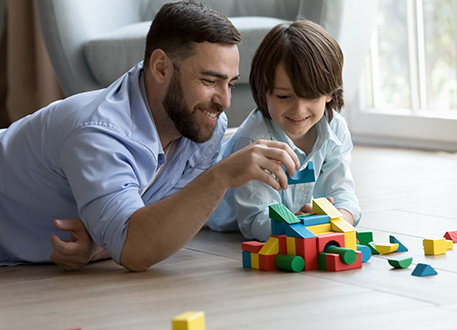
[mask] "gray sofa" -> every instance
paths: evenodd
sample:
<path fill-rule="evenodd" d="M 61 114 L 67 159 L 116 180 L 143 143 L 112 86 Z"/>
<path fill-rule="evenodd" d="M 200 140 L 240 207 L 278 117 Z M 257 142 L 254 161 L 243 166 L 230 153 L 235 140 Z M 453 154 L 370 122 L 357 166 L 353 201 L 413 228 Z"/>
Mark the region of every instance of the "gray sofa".
<path fill-rule="evenodd" d="M 107 86 L 143 58 L 145 38 L 153 18 L 162 5 L 170 1 L 162 0 L 35 0 L 47 49 L 61 87 L 66 96 L 81 92 L 102 88 Z M 202 0 L 228 17 L 239 30 L 243 38 L 240 48 L 240 73 L 241 77 L 232 93 L 232 105 L 227 112 L 230 127 L 238 126 L 254 106 L 248 83 L 250 63 L 255 50 L 266 33 L 274 26 L 282 22 L 304 17 L 319 23 L 338 40 L 342 38 L 345 24 L 356 20 L 367 21 L 373 15 L 375 2 L 363 0 Z M 369 35 L 363 25 L 352 38 L 356 43 L 347 47 L 350 52 L 345 52 L 346 66 L 351 65 L 351 58 L 363 59 L 367 49 Z M 344 70 L 351 72 L 345 80 L 345 88 L 351 97 L 355 90 L 362 67 L 358 64 Z M 354 86 L 348 90 L 348 83 Z M 350 10 L 352 5 L 355 10 Z"/>

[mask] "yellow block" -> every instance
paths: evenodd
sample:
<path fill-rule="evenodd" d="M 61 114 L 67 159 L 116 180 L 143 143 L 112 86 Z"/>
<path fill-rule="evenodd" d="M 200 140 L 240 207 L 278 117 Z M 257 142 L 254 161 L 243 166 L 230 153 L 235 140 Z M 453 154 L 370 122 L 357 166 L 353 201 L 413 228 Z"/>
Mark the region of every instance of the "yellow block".
<path fill-rule="evenodd" d="M 453 244 L 454 244 L 452 240 L 446 240 L 446 249 L 453 249 Z"/>
<path fill-rule="evenodd" d="M 342 218 L 338 218 L 330 220 L 332 231 L 337 232 L 350 232 L 355 231 L 355 228 L 350 224 Z"/>
<path fill-rule="evenodd" d="M 251 253 L 251 268 L 255 269 L 259 269 L 259 254 L 255 253 Z"/>
<path fill-rule="evenodd" d="M 350 232 L 351 231 L 345 232 L 344 231 L 345 241 L 345 248 L 347 248 L 357 251 L 357 244 L 356 235 L 356 231 L 354 228 L 354 231 Z"/>
<path fill-rule="evenodd" d="M 341 213 L 328 201 L 328 199 L 324 197 L 324 198 L 313 199 L 312 205 L 312 209 L 313 213 L 320 215 L 328 215 L 330 219 L 342 218 L 343 217 Z"/>
<path fill-rule="evenodd" d="M 181 314 L 177 316 L 172 320 L 172 324 L 173 330 L 205 330 L 205 316 L 204 312 L 200 311 L 201 312 L 188 312 Z"/>
<path fill-rule="evenodd" d="M 375 244 L 375 247 L 378 252 L 382 254 L 387 254 L 395 252 L 398 249 L 399 245 L 398 243 L 386 243 L 382 244 Z"/>
<path fill-rule="evenodd" d="M 287 254 L 290 255 L 296 255 L 296 251 L 295 238 L 293 237 L 286 237 L 287 249 Z"/>
<path fill-rule="evenodd" d="M 260 250 L 258 253 L 258 254 L 262 255 L 266 255 L 279 254 L 279 239 L 275 237 L 270 237 L 268 240 Z"/>
<path fill-rule="evenodd" d="M 318 234 L 320 234 L 333 231 L 332 230 L 330 222 L 325 224 L 322 224 L 318 225 L 308 226 L 307 229 L 308 229 L 313 233 L 317 235 Z"/>
<path fill-rule="evenodd" d="M 423 244 L 425 255 L 436 255 L 445 254 L 447 249 L 446 239 L 445 238 L 442 238 L 438 239 L 425 239 L 423 240 Z"/>

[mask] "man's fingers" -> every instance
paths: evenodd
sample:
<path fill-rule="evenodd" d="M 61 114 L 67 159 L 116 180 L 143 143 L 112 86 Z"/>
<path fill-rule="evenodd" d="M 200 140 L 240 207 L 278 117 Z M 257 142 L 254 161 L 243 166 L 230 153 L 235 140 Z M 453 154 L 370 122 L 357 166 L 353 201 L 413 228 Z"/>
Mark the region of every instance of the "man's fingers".
<path fill-rule="evenodd" d="M 76 243 L 61 240 L 57 235 L 51 235 L 51 242 L 54 248 L 54 250 L 63 255 L 65 255 L 69 256 L 77 254 L 77 250 L 78 244 Z"/>
<path fill-rule="evenodd" d="M 55 220 L 54 221 L 54 226 L 58 229 L 62 231 L 76 231 L 81 230 L 85 227 L 80 219 L 73 219 L 63 220 L 57 219 Z"/>

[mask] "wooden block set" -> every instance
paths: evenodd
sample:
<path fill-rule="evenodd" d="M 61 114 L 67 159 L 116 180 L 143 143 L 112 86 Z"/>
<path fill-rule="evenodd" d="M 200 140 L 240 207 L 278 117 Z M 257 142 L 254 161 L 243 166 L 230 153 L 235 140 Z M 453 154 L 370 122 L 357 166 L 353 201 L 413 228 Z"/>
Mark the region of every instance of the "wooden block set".
<path fill-rule="evenodd" d="M 325 198 L 313 199 L 312 205 L 313 213 L 300 216 L 296 216 L 282 204 L 271 205 L 269 212 L 271 220 L 272 235 L 266 243 L 251 241 L 242 243 L 242 251 L 243 267 L 267 271 L 280 270 L 298 272 L 312 270 L 340 271 L 352 269 L 361 268 L 363 262 L 369 260 L 372 252 L 368 249 L 357 251 L 356 234 L 355 228 L 344 220 L 341 213 Z"/>

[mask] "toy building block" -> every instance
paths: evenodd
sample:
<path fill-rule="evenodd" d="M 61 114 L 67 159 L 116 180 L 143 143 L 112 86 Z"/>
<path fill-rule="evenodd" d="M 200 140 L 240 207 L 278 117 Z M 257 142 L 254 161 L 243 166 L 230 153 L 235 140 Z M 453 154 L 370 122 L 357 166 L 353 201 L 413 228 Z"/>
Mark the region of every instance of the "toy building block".
<path fill-rule="evenodd" d="M 271 236 L 284 235 L 286 234 L 286 231 L 287 223 L 284 222 L 271 219 Z"/>
<path fill-rule="evenodd" d="M 275 265 L 278 269 L 286 271 L 295 272 L 300 272 L 304 269 L 305 263 L 305 262 L 302 257 L 298 256 L 284 255 L 279 254 L 276 258 L 275 261 Z"/>
<path fill-rule="evenodd" d="M 277 255 L 279 252 L 279 239 L 275 237 L 270 237 L 268 240 L 260 250 L 259 252 L 258 250 L 258 254 L 263 255 Z"/>
<path fill-rule="evenodd" d="M 177 316 L 172 320 L 172 324 L 173 330 L 205 330 L 205 316 L 204 312 L 200 311 L 201 312 L 188 312 L 181 314 Z"/>
<path fill-rule="evenodd" d="M 356 231 L 354 227 L 342 218 L 338 218 L 334 219 L 331 219 L 330 221 L 332 229 L 332 231 L 339 232 L 349 232 Z"/>
<path fill-rule="evenodd" d="M 391 253 L 396 252 L 399 246 L 399 244 L 395 243 L 384 243 L 382 244 L 375 244 L 375 247 L 377 251 L 381 254 L 387 254 Z"/>
<path fill-rule="evenodd" d="M 317 236 L 309 230 L 306 226 L 300 223 L 295 223 L 293 224 L 289 224 L 286 229 L 286 234 L 288 237 L 307 238 L 311 238 Z"/>
<path fill-rule="evenodd" d="M 368 261 L 371 258 L 372 254 L 371 250 L 368 246 L 362 245 L 358 245 L 357 243 L 357 250 L 361 252 L 362 254 L 362 262 L 364 263 Z"/>
<path fill-rule="evenodd" d="M 329 202 L 327 198 L 323 197 L 325 198 L 320 198 L 312 200 L 312 209 L 313 213 L 320 215 L 328 215 L 330 219 L 330 220 L 343 217 L 341 213 Z"/>
<path fill-rule="evenodd" d="M 306 214 L 306 216 L 298 216 L 301 221 L 306 227 L 310 226 L 318 225 L 328 223 L 331 221 L 327 215 L 322 215 Z"/>
<path fill-rule="evenodd" d="M 244 268 L 251 268 L 251 253 L 247 251 L 242 251 L 242 264 Z"/>
<path fill-rule="evenodd" d="M 370 231 L 357 231 L 357 240 L 360 242 L 357 244 L 363 245 L 367 245 L 371 242 L 373 242 L 373 233 Z"/>
<path fill-rule="evenodd" d="M 353 269 L 362 268 L 362 254 L 360 251 L 356 251 L 357 257 L 356 261 L 352 264 L 349 265 L 342 262 L 339 255 L 338 254 L 328 253 L 326 256 L 326 267 L 327 271 L 341 271 Z"/>
<path fill-rule="evenodd" d="M 356 262 L 358 256 L 356 252 L 355 251 L 351 249 L 343 248 L 331 245 L 326 247 L 325 252 L 328 253 L 334 254 L 338 254 L 342 262 L 348 265 L 351 265 Z"/>
<path fill-rule="evenodd" d="M 264 245 L 264 243 L 256 241 L 249 241 L 247 242 L 242 242 L 241 247 L 243 251 L 245 251 L 253 253 L 258 253 L 260 250 Z"/>
<path fill-rule="evenodd" d="M 332 232 L 331 224 L 329 223 L 324 223 L 326 224 L 322 224 L 310 226 L 307 227 L 312 233 L 317 235 L 320 234 Z"/>
<path fill-rule="evenodd" d="M 446 249 L 453 249 L 454 242 L 451 240 L 446 240 Z"/>
<path fill-rule="evenodd" d="M 259 269 L 265 271 L 276 271 L 277 269 L 275 265 L 275 260 L 278 254 L 264 255 L 259 254 Z"/>
<path fill-rule="evenodd" d="M 397 257 L 391 258 L 388 259 L 388 263 L 393 267 L 397 269 L 404 269 L 408 268 L 411 264 L 413 259 L 412 257 L 408 257 L 401 256 Z"/>
<path fill-rule="evenodd" d="M 326 255 L 329 253 L 322 252 L 320 253 L 318 253 L 318 269 L 326 271 L 327 270 L 327 266 Z"/>
<path fill-rule="evenodd" d="M 457 242 L 457 231 L 450 231 L 445 233 L 444 238 L 448 240 L 452 240 L 454 244 L 455 243 Z"/>
<path fill-rule="evenodd" d="M 318 270 L 317 249 L 317 237 L 309 238 L 305 239 L 297 238 L 295 240 L 295 251 L 297 256 L 301 256 L 304 260 L 305 264 L 305 271 L 314 270 Z"/>
<path fill-rule="evenodd" d="M 255 253 L 251 253 L 251 268 L 255 269 L 259 269 L 259 254 Z"/>
<path fill-rule="evenodd" d="M 287 236 L 285 235 L 279 235 L 275 236 L 271 236 L 278 238 L 279 250 L 279 254 L 287 254 Z"/>
<path fill-rule="evenodd" d="M 356 231 L 355 230 L 351 232 L 346 232 L 344 233 L 345 241 L 345 247 L 353 250 L 356 251 L 357 249 Z"/>
<path fill-rule="evenodd" d="M 399 244 L 399 246 L 396 252 L 407 252 L 408 250 L 397 238 L 391 235 L 389 235 L 389 242 L 395 244 Z"/>
<path fill-rule="evenodd" d="M 279 203 L 278 204 L 274 204 L 269 206 L 269 217 L 274 220 L 281 221 L 289 224 L 300 223 L 300 219 L 299 219 L 288 209 L 283 205 L 283 204 Z"/>
<path fill-rule="evenodd" d="M 321 235 L 317 236 L 317 253 L 324 252 L 324 251 L 327 245 L 333 245 L 341 247 L 345 247 L 345 243 L 344 234 L 342 233 L 333 233 L 329 234 Z"/>
<path fill-rule="evenodd" d="M 419 277 L 425 276 L 434 275 L 438 274 L 434 268 L 427 264 L 425 264 L 419 263 L 415 268 L 412 273 L 411 275 L 416 276 L 421 276 Z"/>
<path fill-rule="evenodd" d="M 446 243 L 446 239 L 445 238 L 441 238 L 439 239 L 425 239 L 423 240 L 423 244 L 425 255 L 436 255 L 445 254 L 447 249 Z"/>
<path fill-rule="evenodd" d="M 295 242 L 296 238 L 294 237 L 288 237 L 286 238 L 287 246 L 287 255 L 296 255 L 296 244 Z"/>
<path fill-rule="evenodd" d="M 294 177 L 290 177 L 284 167 L 283 167 L 286 173 L 288 180 L 288 184 L 298 184 L 302 183 L 315 182 L 315 180 L 314 165 L 312 161 L 309 161 L 307 165 L 308 166 L 303 169 L 298 171 L 295 171 Z"/>
<path fill-rule="evenodd" d="M 369 247 L 373 255 L 377 255 L 380 254 L 377 250 L 374 242 L 370 242 L 370 243 L 367 244 L 369 245 L 365 245 Z"/>

